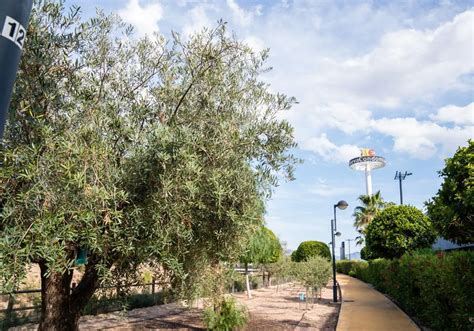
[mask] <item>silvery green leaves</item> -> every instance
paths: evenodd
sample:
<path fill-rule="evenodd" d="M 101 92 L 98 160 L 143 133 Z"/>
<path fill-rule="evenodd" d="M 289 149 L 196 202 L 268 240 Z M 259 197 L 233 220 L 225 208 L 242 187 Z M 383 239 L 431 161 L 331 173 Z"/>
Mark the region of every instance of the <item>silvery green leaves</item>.
<path fill-rule="evenodd" d="M 32 18 L 17 86 L 12 104 L 12 112 L 1 157 L 3 164 L 0 173 L 2 234 L 8 235 L 0 247 L 7 263 L 2 263 L 3 286 L 17 282 L 19 278 L 12 276 L 28 262 L 44 262 L 52 272 L 61 273 L 74 267 L 73 261 L 79 249 L 87 248 L 89 265 L 99 270 L 102 277 L 111 276 L 110 270 L 133 277 L 135 268 L 142 263 L 155 264 L 159 272 L 168 272 L 175 287 L 194 278 L 202 265 L 234 260 L 241 254 L 241 240 L 262 224 L 264 200 L 276 183 L 278 172 L 291 177 L 295 160 L 288 150 L 295 146 L 289 123 L 277 119 L 278 112 L 289 109 L 294 100 L 281 94 L 272 94 L 258 76 L 265 70 L 264 63 L 267 53 L 257 54 L 226 31 L 225 24 L 203 31 L 184 42 L 176 33 L 171 41 L 157 35 L 138 40 L 118 18 L 100 13 L 88 22 L 81 22 L 76 11 L 65 12 L 61 4 L 41 0 L 37 3 Z"/>

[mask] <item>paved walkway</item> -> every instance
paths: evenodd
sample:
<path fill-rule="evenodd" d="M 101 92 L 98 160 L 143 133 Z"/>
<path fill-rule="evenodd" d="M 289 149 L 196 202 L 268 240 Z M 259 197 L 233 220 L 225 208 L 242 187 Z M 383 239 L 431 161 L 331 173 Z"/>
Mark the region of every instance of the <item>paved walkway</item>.
<path fill-rule="evenodd" d="M 385 296 L 367 284 L 355 278 L 344 275 L 338 274 L 337 278 L 341 287 L 343 300 L 336 330 L 339 331 L 354 330 L 361 331 L 365 330 L 402 331 L 420 330 L 414 322 L 401 310 Z"/>

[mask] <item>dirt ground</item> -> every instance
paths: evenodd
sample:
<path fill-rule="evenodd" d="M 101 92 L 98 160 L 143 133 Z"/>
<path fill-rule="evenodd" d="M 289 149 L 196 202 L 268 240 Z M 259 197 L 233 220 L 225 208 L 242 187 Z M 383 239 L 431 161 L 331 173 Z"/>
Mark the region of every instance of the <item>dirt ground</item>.
<path fill-rule="evenodd" d="M 332 289 L 328 287 L 323 289 L 321 298 L 313 304 L 309 304 L 306 310 L 306 303 L 298 301 L 298 294 L 304 291 L 302 287 L 296 284 L 286 284 L 278 288 L 274 287 L 252 291 L 252 296 L 251 300 L 243 293 L 233 295 L 240 303 L 246 306 L 250 315 L 250 321 L 244 330 L 335 330 L 340 305 L 331 303 Z M 124 313 L 117 312 L 95 316 L 85 316 L 80 319 L 80 330 L 204 330 L 201 317 L 203 311 L 199 308 L 188 308 L 182 307 L 177 304 L 168 304 L 159 306 L 137 309 Z M 9 330 L 31 330 L 36 329 L 35 324 L 11 329 Z"/>
<path fill-rule="evenodd" d="M 298 294 L 304 292 L 304 288 L 297 284 L 288 284 L 281 287 L 276 292 L 276 288 L 261 289 L 253 292 L 252 299 L 248 299 L 244 293 L 235 295 L 239 302 L 247 306 L 250 316 L 250 323 L 247 325 L 246 330 L 335 330 L 340 305 L 332 303 L 332 288 L 324 288 L 322 291 L 321 299 L 317 299 L 314 304 L 308 304 L 308 309 L 306 309 L 306 303 L 298 300 Z"/>

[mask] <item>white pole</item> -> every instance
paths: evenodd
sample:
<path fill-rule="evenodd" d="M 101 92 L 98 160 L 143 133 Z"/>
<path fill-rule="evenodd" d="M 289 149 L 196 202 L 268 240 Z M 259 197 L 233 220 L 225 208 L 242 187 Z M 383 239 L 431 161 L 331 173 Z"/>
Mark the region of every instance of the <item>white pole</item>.
<path fill-rule="evenodd" d="M 368 196 L 371 196 L 372 194 L 372 185 L 371 174 L 371 170 L 369 166 L 370 165 L 366 165 L 365 173 L 366 181 L 366 191 Z"/>

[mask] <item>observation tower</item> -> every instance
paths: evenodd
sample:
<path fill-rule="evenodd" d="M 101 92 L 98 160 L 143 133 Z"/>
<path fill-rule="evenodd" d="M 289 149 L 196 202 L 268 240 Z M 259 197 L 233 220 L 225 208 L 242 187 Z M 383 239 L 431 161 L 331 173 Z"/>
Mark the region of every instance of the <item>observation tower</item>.
<path fill-rule="evenodd" d="M 349 166 L 353 169 L 359 171 L 365 171 L 366 187 L 366 194 L 370 196 L 372 195 L 372 185 L 371 172 L 372 170 L 381 168 L 385 166 L 386 162 L 384 158 L 380 156 L 376 156 L 375 151 L 372 149 L 365 148 L 361 150 L 361 156 L 354 158 L 349 161 Z"/>

